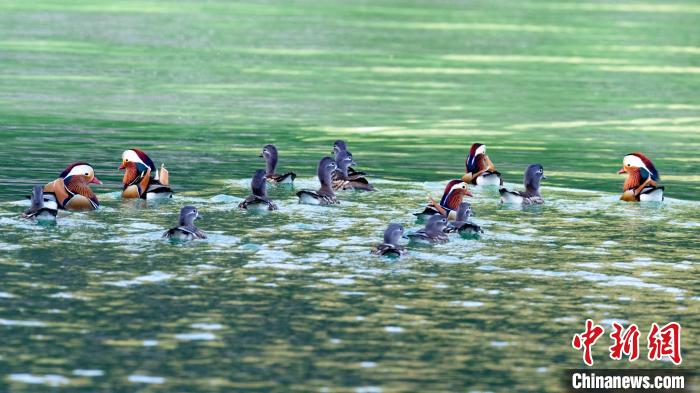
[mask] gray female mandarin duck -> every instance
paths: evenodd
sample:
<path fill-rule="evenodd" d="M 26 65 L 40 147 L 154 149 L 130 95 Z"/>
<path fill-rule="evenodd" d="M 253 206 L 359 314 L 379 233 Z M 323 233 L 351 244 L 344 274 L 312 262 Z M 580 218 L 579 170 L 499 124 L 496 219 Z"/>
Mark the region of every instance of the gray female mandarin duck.
<path fill-rule="evenodd" d="M 269 210 L 276 210 L 279 208 L 267 197 L 266 190 L 266 171 L 259 168 L 252 177 L 251 186 L 252 194 L 239 204 L 237 208 L 244 209 L 253 209 L 253 208 Z"/>
<path fill-rule="evenodd" d="M 32 191 L 31 200 L 31 205 L 22 215 L 23 218 L 32 219 L 40 221 L 56 221 L 57 209 L 54 207 L 55 203 L 49 206 L 44 203 L 51 201 L 44 198 L 43 187 L 42 185 L 35 185 Z"/>
<path fill-rule="evenodd" d="M 331 177 L 333 172 L 337 171 L 337 166 L 334 160 L 329 157 L 325 157 L 318 163 L 317 175 L 321 185 L 318 191 L 308 190 L 301 190 L 296 194 L 299 198 L 299 203 L 315 205 L 328 205 L 341 203 L 337 199 L 332 187 L 332 182 Z"/>
<path fill-rule="evenodd" d="M 441 215 L 433 215 L 427 221 L 424 228 L 414 233 L 407 235 L 411 240 L 429 243 L 444 243 L 448 241 L 448 236 L 443 232 L 447 224 L 447 218 Z"/>
<path fill-rule="evenodd" d="M 332 185 L 334 190 L 354 190 L 375 191 L 374 187 L 371 185 L 362 172 L 355 172 L 352 174 L 349 173 L 350 166 L 355 164 L 352 155 L 349 151 L 341 151 L 335 155 L 335 159 L 338 170 L 332 174 Z"/>
<path fill-rule="evenodd" d="M 260 157 L 264 158 L 266 162 L 266 169 L 265 176 L 268 181 L 274 184 L 292 184 L 296 177 L 295 172 L 288 172 L 281 175 L 276 173 L 275 171 L 278 161 L 278 152 L 276 146 L 269 144 L 264 147 Z"/>
<path fill-rule="evenodd" d="M 341 140 L 335 140 L 332 153 L 337 164 L 341 158 L 340 154 L 346 152 L 351 156 L 353 155 L 348 151 L 347 146 L 345 141 Z M 357 175 L 364 176 L 367 174 L 364 172 L 357 171 L 353 168 L 348 166 L 347 171 L 349 176 L 353 176 Z M 355 165 L 354 162 L 350 165 Z"/>
<path fill-rule="evenodd" d="M 373 255 L 388 256 L 392 256 L 397 257 L 406 254 L 408 250 L 403 246 L 399 245 L 399 241 L 403 236 L 404 232 L 404 228 L 402 225 L 395 223 L 390 223 L 384 233 L 384 242 L 376 246 L 372 253 Z"/>
<path fill-rule="evenodd" d="M 165 238 L 181 240 L 206 239 L 206 234 L 194 225 L 194 221 L 201 218 L 196 208 L 192 206 L 186 206 L 181 209 L 180 213 L 178 226 L 170 229 L 163 234 L 164 239 Z"/>
<path fill-rule="evenodd" d="M 458 207 L 455 220 L 448 223 L 444 230 L 447 233 L 453 233 L 457 232 L 461 234 L 477 234 L 484 233 L 483 229 L 469 220 L 472 213 L 470 202 L 462 202 Z"/>
<path fill-rule="evenodd" d="M 510 191 L 505 188 L 500 188 L 499 192 L 501 196 L 501 203 L 512 204 L 532 205 L 533 204 L 543 204 L 544 200 L 539 192 L 541 179 L 547 179 L 544 173 L 543 165 L 538 164 L 533 164 L 528 166 L 524 174 L 524 183 L 525 191 Z"/>

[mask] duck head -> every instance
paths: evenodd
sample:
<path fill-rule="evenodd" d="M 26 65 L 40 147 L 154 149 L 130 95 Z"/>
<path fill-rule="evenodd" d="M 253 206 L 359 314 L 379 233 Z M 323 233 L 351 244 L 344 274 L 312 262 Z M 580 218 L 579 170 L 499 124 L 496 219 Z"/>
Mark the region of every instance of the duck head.
<path fill-rule="evenodd" d="M 624 185 L 624 189 L 626 190 L 638 187 L 642 182 L 649 178 L 654 181 L 659 181 L 660 177 L 657 170 L 649 158 L 640 152 L 634 152 L 623 157 L 623 167 L 618 172 L 618 174 L 627 174 L 627 178 Z"/>
<path fill-rule="evenodd" d="M 425 232 L 431 236 L 436 236 L 434 235 L 442 234 L 444 229 L 447 224 L 447 218 L 440 215 L 432 215 L 428 220 L 425 226 Z"/>
<path fill-rule="evenodd" d="M 400 224 L 394 223 L 390 223 L 384 233 L 384 244 L 398 245 L 399 239 L 403 237 L 404 231 L 404 227 Z"/>
<path fill-rule="evenodd" d="M 353 160 L 352 153 L 346 150 L 337 153 L 335 161 L 338 168 L 338 171 L 342 173 L 344 177 L 348 177 L 348 168 L 351 166 L 357 164 Z"/>
<path fill-rule="evenodd" d="M 156 168 L 152 160 L 142 150 L 135 148 L 129 150 L 125 150 L 122 155 L 122 162 L 118 169 L 121 170 L 126 170 L 123 181 L 124 184 L 129 184 L 140 174 L 145 172 L 150 169 L 151 173 L 155 173 Z"/>
<path fill-rule="evenodd" d="M 189 227 L 194 226 L 194 221 L 202 218 L 198 211 L 195 207 L 191 206 L 186 206 L 181 209 L 179 219 L 179 225 L 182 226 Z"/>
<path fill-rule="evenodd" d="M 89 163 L 83 162 L 77 162 L 70 165 L 58 176 L 63 179 L 65 184 L 69 184 L 75 181 L 79 182 L 83 182 L 89 184 L 103 184 L 95 175 L 93 167 Z"/>
<path fill-rule="evenodd" d="M 252 193 L 256 196 L 266 198 L 266 171 L 261 169 L 257 169 L 252 178 L 251 185 Z"/>
<path fill-rule="evenodd" d="M 278 159 L 278 152 L 275 146 L 271 144 L 267 144 L 269 145 L 264 146 L 260 157 L 264 158 L 266 162 L 266 170 L 268 175 L 273 175 L 275 170 Z"/>
<path fill-rule="evenodd" d="M 472 212 L 470 203 L 468 202 L 461 202 L 457 210 L 456 221 L 460 222 L 464 222 L 468 221 L 470 217 Z"/>
<path fill-rule="evenodd" d="M 441 206 L 447 207 L 453 210 L 457 210 L 458 206 L 462 201 L 465 196 L 473 196 L 468 187 L 468 184 L 459 179 L 455 179 L 448 182 L 446 186 L 442 197 L 440 203 Z"/>
<path fill-rule="evenodd" d="M 338 170 L 336 162 L 330 157 L 325 157 L 320 160 L 317 171 L 317 175 L 322 186 L 330 186 L 332 173 Z"/>
<path fill-rule="evenodd" d="M 32 190 L 31 199 L 31 210 L 36 211 L 44 207 L 44 200 L 43 185 L 35 185 Z"/>
<path fill-rule="evenodd" d="M 524 185 L 527 191 L 538 193 L 540 187 L 540 183 L 542 179 L 548 179 L 544 174 L 544 170 L 542 165 L 538 164 L 533 164 L 528 166 L 524 174 Z"/>
<path fill-rule="evenodd" d="M 479 171 L 478 162 L 477 158 L 482 155 L 486 155 L 486 146 L 480 143 L 474 143 L 471 147 L 466 162 L 466 166 L 467 172 L 470 172 L 474 173 Z"/>
<path fill-rule="evenodd" d="M 337 140 L 334 142 L 332 154 L 336 155 L 337 154 L 342 151 L 347 151 L 347 147 L 345 141 L 341 140 Z"/>

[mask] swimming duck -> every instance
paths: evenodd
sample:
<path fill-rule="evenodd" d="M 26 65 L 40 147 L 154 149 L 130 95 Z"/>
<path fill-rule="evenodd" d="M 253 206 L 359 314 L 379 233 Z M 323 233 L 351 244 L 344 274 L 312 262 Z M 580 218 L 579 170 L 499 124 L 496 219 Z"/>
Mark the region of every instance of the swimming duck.
<path fill-rule="evenodd" d="M 264 158 L 266 162 L 266 179 L 270 182 L 276 184 L 292 184 L 297 175 L 293 172 L 289 172 L 282 175 L 276 174 L 275 170 L 278 160 L 278 153 L 276 148 L 273 144 L 269 144 L 264 147 L 262 153 L 260 157 Z"/>
<path fill-rule="evenodd" d="M 54 208 L 62 209 L 71 210 L 93 210 L 99 208 L 99 202 L 97 197 L 91 189 L 89 184 L 103 184 L 100 180 L 96 178 L 93 167 L 89 164 L 85 162 L 78 162 L 69 165 L 59 176 L 59 178 L 45 185 L 43 190 L 44 198 L 48 200 L 47 207 Z"/>
<path fill-rule="evenodd" d="M 390 223 L 384 233 L 384 243 L 377 245 L 371 253 L 375 255 L 388 256 L 393 256 L 398 257 L 407 253 L 406 247 L 399 245 L 399 241 L 404 233 L 404 228 L 402 225 L 395 223 Z"/>
<path fill-rule="evenodd" d="M 347 146 L 344 140 L 335 140 L 332 153 L 337 164 L 342 158 L 340 154 L 345 151 L 351 155 L 351 153 L 347 150 Z M 357 175 L 361 176 L 365 176 L 366 174 L 365 172 L 357 171 L 352 167 L 348 167 L 347 170 L 349 176 L 353 176 Z M 351 165 L 355 165 L 354 161 Z"/>
<path fill-rule="evenodd" d="M 436 243 L 444 243 L 448 241 L 448 237 L 444 231 L 448 219 L 440 215 L 433 215 L 428 220 L 424 228 L 407 236 L 412 240 L 421 242 Z"/>
<path fill-rule="evenodd" d="M 354 164 L 352 154 L 348 151 L 342 151 L 336 154 L 336 158 L 335 161 L 338 168 L 332 175 L 332 185 L 334 190 L 355 190 L 374 191 L 375 189 L 363 175 L 361 172 L 355 172 L 354 174 L 350 175 L 348 171 L 350 166 Z"/>
<path fill-rule="evenodd" d="M 650 159 L 640 152 L 627 154 L 623 159 L 623 167 L 617 174 L 628 174 L 623 186 L 624 191 L 620 199 L 624 201 L 632 202 L 647 201 L 663 201 L 664 186 L 657 186 L 660 179 L 658 172 Z"/>
<path fill-rule="evenodd" d="M 448 223 L 444 230 L 445 233 L 453 233 L 457 232 L 461 234 L 477 234 L 484 233 L 483 229 L 470 221 L 470 216 L 472 212 L 470 202 L 462 202 L 459 206 L 457 211 L 455 220 Z"/>
<path fill-rule="evenodd" d="M 45 202 L 43 190 L 43 186 L 39 185 L 35 185 L 33 188 L 31 198 L 31 206 L 22 215 L 23 218 L 32 219 L 40 221 L 56 221 L 57 209 L 53 207 L 47 207 L 44 202 Z"/>
<path fill-rule="evenodd" d="M 333 172 L 337 170 L 337 166 L 334 160 L 329 157 L 325 157 L 320 160 L 317 170 L 317 175 L 321 185 L 320 189 L 318 191 L 308 190 L 301 190 L 296 194 L 299 198 L 299 203 L 315 205 L 327 205 L 340 203 L 337 199 L 332 187 L 332 182 L 331 177 Z"/>
<path fill-rule="evenodd" d="M 206 239 L 206 234 L 194 225 L 194 221 L 202 218 L 195 207 L 191 206 L 186 206 L 181 209 L 180 213 L 178 226 L 170 229 L 163 234 L 164 239 L 165 238 L 181 240 Z"/>
<path fill-rule="evenodd" d="M 434 201 L 431 196 L 429 203 L 421 213 L 415 213 L 414 215 L 420 218 L 425 218 L 437 214 L 444 216 L 451 219 L 456 219 L 456 211 L 465 196 L 473 196 L 468 187 L 467 183 L 457 179 L 449 181 L 446 186 L 442 197 L 439 204 Z"/>
<path fill-rule="evenodd" d="M 463 181 L 475 185 L 503 185 L 503 181 L 500 172 L 496 171 L 495 167 L 486 153 L 486 146 L 479 143 L 475 143 L 471 146 L 469 154 L 465 162 L 465 174 L 462 178 Z"/>
<path fill-rule="evenodd" d="M 160 170 L 157 170 L 152 160 L 142 150 L 134 148 L 135 149 L 125 150 L 122 155 L 122 162 L 118 170 L 124 170 L 122 198 L 129 198 L 154 199 L 163 199 L 172 197 L 172 190 L 169 185 L 169 174 L 166 168 L 162 164 Z"/>
<path fill-rule="evenodd" d="M 533 204 L 543 204 L 544 201 L 539 192 L 540 182 L 543 179 L 547 179 L 543 171 L 543 166 L 539 164 L 533 164 L 528 166 L 524 174 L 524 183 L 525 191 L 510 191 L 505 188 L 500 188 L 499 192 L 501 196 L 501 203 L 530 205 Z"/>
<path fill-rule="evenodd" d="M 237 208 L 244 209 L 255 208 L 269 210 L 278 210 L 277 206 L 267 197 L 266 190 L 266 171 L 261 169 L 255 171 L 255 173 L 252 178 L 251 184 L 252 194 L 239 204 Z"/>

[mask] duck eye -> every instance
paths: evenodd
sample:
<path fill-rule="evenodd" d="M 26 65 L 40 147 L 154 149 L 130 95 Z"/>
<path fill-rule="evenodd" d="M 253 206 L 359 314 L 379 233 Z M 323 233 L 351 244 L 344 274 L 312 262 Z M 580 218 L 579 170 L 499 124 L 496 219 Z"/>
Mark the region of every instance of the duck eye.
<path fill-rule="evenodd" d="M 85 173 L 85 176 L 89 176 L 89 174 L 87 173 Z"/>

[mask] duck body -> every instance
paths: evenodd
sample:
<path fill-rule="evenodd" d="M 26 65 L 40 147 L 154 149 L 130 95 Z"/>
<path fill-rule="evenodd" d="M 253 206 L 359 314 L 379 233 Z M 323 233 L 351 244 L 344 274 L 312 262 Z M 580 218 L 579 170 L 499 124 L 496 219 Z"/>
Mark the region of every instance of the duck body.
<path fill-rule="evenodd" d="M 453 179 L 448 182 L 445 188 L 439 204 L 432 201 L 426 206 L 422 212 L 413 214 L 420 219 L 426 219 L 434 215 L 442 215 L 452 220 L 456 219 L 458 207 L 462 203 L 465 196 L 471 197 L 472 195 L 468 188 L 467 183 L 459 179 Z"/>
<path fill-rule="evenodd" d="M 471 146 L 468 157 L 465 162 L 465 174 L 462 178 L 462 180 L 472 185 L 487 186 L 499 186 L 503 185 L 503 180 L 500 172 L 498 172 L 486 153 L 486 146 L 480 143 L 476 143 Z"/>
<path fill-rule="evenodd" d="M 637 152 L 626 155 L 623 159 L 623 168 L 617 173 L 622 174 L 628 174 L 623 186 L 623 193 L 619 199 L 629 202 L 660 202 L 664 200 L 664 194 L 665 188 L 658 185 L 660 178 L 657 170 L 649 158 L 647 158 L 643 153 Z"/>
<path fill-rule="evenodd" d="M 400 245 L 399 242 L 404 233 L 404 228 L 401 224 L 391 223 L 384 232 L 384 243 L 377 245 L 372 252 L 373 255 L 393 257 L 399 257 L 407 253 L 406 247 Z"/>
<path fill-rule="evenodd" d="M 441 215 L 435 215 L 429 218 L 424 228 L 408 235 L 409 239 L 415 242 L 432 244 L 439 243 L 446 243 L 449 239 L 444 230 L 447 224 L 447 219 Z"/>
<path fill-rule="evenodd" d="M 265 210 L 270 211 L 279 209 L 267 196 L 266 191 L 266 184 L 267 182 L 265 170 L 260 169 L 254 173 L 251 183 L 252 194 L 250 195 L 238 205 L 238 209 L 251 210 Z"/>
<path fill-rule="evenodd" d="M 264 158 L 266 162 L 266 168 L 265 177 L 267 181 L 273 184 L 288 185 L 292 185 L 297 175 L 293 172 L 288 172 L 281 175 L 276 173 L 275 172 L 278 161 L 278 152 L 276 146 L 269 144 L 264 146 L 260 157 Z"/>
<path fill-rule="evenodd" d="M 375 191 L 375 189 L 366 178 L 363 172 L 353 171 L 352 175 L 350 172 L 350 165 L 354 163 L 351 152 L 345 151 L 336 152 L 335 161 L 338 169 L 332 173 L 332 187 L 335 191 L 344 190 L 352 190 Z"/>
<path fill-rule="evenodd" d="M 126 170 L 122 180 L 123 186 L 122 197 L 127 199 L 136 198 L 150 200 L 167 199 L 172 197 L 173 192 L 169 184 L 169 173 L 163 164 L 159 170 L 157 170 L 152 160 L 142 151 L 134 148 L 123 152 L 122 157 L 122 163 L 118 170 Z"/>
<path fill-rule="evenodd" d="M 501 203 L 506 204 L 535 205 L 538 204 L 543 204 L 544 200 L 539 192 L 541 179 L 546 179 L 542 165 L 538 164 L 533 164 L 528 166 L 524 174 L 524 181 L 525 191 L 511 191 L 505 188 L 500 188 L 499 191 Z"/>
<path fill-rule="evenodd" d="M 445 233 L 458 233 L 461 235 L 476 235 L 484 233 L 483 229 L 470 221 L 471 209 L 471 205 L 467 202 L 462 202 L 458 208 L 455 220 L 448 222 L 444 230 Z"/>
<path fill-rule="evenodd" d="M 163 233 L 163 238 L 182 241 L 187 241 L 197 239 L 206 239 L 207 237 L 204 232 L 194 225 L 194 221 L 202 218 L 195 207 L 191 206 L 185 206 L 180 210 L 179 222 L 178 226 L 170 229 Z"/>
<path fill-rule="evenodd" d="M 94 170 L 90 164 L 83 162 L 79 162 L 70 165 L 61 173 L 57 179 L 45 185 L 43 189 L 43 199 L 45 199 L 45 207 L 52 208 L 79 211 L 96 210 L 99 206 L 99 200 L 90 187 L 90 184 L 103 184 L 94 176 Z"/>
<path fill-rule="evenodd" d="M 332 173 L 337 170 L 337 166 L 334 160 L 329 157 L 325 157 L 320 160 L 317 170 L 317 175 L 322 186 L 317 191 L 311 190 L 302 190 L 296 193 L 299 199 L 299 203 L 313 205 L 329 205 L 341 203 L 337 199 L 332 187 Z"/>
<path fill-rule="evenodd" d="M 43 186 L 38 185 L 33 188 L 31 199 L 31 206 L 22 215 L 23 218 L 41 221 L 55 221 L 57 214 L 57 207 L 47 207 L 45 204 L 45 200 L 43 192 Z"/>

